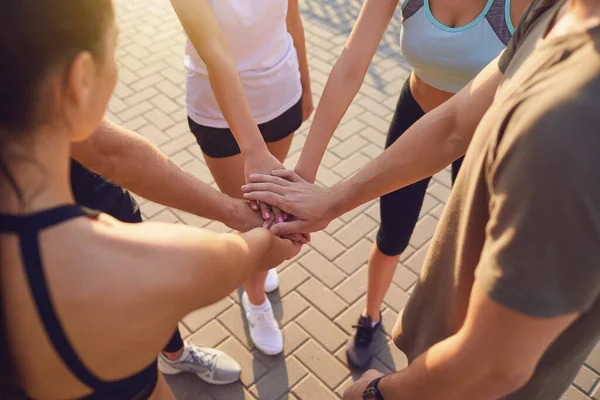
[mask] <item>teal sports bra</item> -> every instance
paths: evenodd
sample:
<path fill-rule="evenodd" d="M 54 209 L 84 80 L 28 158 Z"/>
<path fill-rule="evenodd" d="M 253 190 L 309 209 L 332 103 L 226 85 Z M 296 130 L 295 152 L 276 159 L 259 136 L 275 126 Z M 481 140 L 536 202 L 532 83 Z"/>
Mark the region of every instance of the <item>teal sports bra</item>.
<path fill-rule="evenodd" d="M 431 86 L 447 92 L 456 93 L 468 84 L 477 74 L 503 51 L 514 33 L 514 29 L 510 17 L 510 0 L 488 0 L 483 10 L 475 20 L 465 26 L 453 28 L 444 25 L 435 19 L 431 11 L 428 0 L 404 0 L 402 7 L 402 29 L 400 41 L 402 52 L 418 77 Z"/>

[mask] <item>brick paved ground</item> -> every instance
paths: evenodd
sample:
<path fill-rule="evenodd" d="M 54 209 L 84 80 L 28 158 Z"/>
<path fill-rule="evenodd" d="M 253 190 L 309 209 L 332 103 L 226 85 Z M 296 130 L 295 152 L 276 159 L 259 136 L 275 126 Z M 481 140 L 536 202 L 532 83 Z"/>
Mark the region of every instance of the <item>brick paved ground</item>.
<path fill-rule="evenodd" d="M 345 365 L 344 345 L 365 302 L 366 264 L 368 252 L 374 238 L 379 217 L 377 202 L 372 202 L 334 221 L 325 231 L 313 235 L 313 243 L 295 260 L 280 267 L 281 288 L 270 297 L 285 335 L 285 353 L 277 357 L 267 357 L 257 352 L 249 342 L 237 292 L 216 304 L 187 316 L 182 323 L 182 331 L 196 343 L 218 347 L 234 357 L 243 367 L 241 383 L 223 387 L 211 387 L 193 376 L 177 376 L 168 380 L 179 399 L 235 400 L 244 399 L 276 400 L 281 399 L 337 399 L 355 377 Z M 118 53 L 120 81 L 110 105 L 109 117 L 150 139 L 179 165 L 206 182 L 214 183 L 193 137 L 188 130 L 184 105 L 184 75 L 182 69 L 184 42 L 182 31 L 167 0 L 117 0 L 122 33 Z M 397 96 L 408 74 L 407 66 L 396 45 L 401 23 L 397 17 L 387 32 L 361 91 L 332 140 L 318 176 L 319 184 L 332 185 L 349 176 L 381 152 L 387 128 Z M 450 173 L 446 170 L 435 176 L 429 189 L 417 228 L 408 250 L 403 256 L 383 308 L 385 333 L 377 337 L 378 351 L 372 366 L 384 373 L 406 366 L 406 359 L 390 342 L 389 334 L 397 314 L 403 307 L 419 272 L 433 232 L 450 191 Z M 304 17 L 315 100 L 319 98 L 332 65 L 341 50 L 361 5 L 360 0 L 301 0 L 301 7 Z M 600 345 L 575 380 L 565 399 L 573 400 L 599 398 Z M 227 229 L 224 225 L 176 211 L 140 199 L 144 216 L 150 220 L 190 224 L 220 231 Z M 286 166 L 294 166 L 306 137 L 306 124 L 294 140 Z"/>

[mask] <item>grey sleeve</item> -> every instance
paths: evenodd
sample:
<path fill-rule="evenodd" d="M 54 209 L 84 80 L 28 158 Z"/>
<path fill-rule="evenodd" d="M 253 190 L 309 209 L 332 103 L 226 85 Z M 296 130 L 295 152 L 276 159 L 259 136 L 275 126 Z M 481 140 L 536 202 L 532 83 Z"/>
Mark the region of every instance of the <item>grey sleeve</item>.
<path fill-rule="evenodd" d="M 516 311 L 535 317 L 554 317 L 589 310 L 600 294 L 600 136 L 598 132 L 600 118 L 593 114 L 595 107 L 578 104 L 562 104 L 560 108 L 537 118 L 533 116 L 509 123 L 503 140 L 492 160 L 488 163 L 487 178 L 490 195 L 490 220 L 486 228 L 486 240 L 476 275 L 477 282 L 494 301 Z"/>

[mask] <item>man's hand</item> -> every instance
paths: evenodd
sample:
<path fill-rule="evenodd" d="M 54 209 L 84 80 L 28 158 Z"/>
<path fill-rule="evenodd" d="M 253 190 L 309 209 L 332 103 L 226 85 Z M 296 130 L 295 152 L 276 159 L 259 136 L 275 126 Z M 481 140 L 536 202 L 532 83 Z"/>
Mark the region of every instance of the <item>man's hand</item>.
<path fill-rule="evenodd" d="M 361 400 L 363 399 L 362 395 L 367 386 L 374 380 L 385 375 L 375 370 L 369 370 L 364 373 L 360 379 L 356 381 L 353 385 L 346 389 L 343 395 L 343 400 Z"/>
<path fill-rule="evenodd" d="M 331 189 L 326 189 L 307 182 L 298 176 L 295 172 L 286 170 L 273 170 L 272 175 L 258 174 L 251 174 L 250 183 L 242 187 L 245 199 L 267 203 L 282 210 L 286 213 L 295 217 L 293 220 L 275 224 L 270 230 L 280 237 L 291 233 L 308 233 L 322 230 L 330 223 L 333 218 L 336 201 Z"/>

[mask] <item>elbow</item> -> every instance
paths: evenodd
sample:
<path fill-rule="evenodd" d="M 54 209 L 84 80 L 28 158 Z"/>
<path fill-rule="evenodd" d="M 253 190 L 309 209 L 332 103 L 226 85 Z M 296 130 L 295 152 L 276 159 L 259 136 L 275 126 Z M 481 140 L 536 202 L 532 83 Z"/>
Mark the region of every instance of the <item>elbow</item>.
<path fill-rule="evenodd" d="M 487 376 L 484 379 L 486 392 L 490 394 L 490 398 L 502 398 L 521 389 L 531 378 L 533 374 L 533 370 L 530 371 L 516 368 L 507 367 L 503 368 L 496 367 L 488 372 Z"/>
<path fill-rule="evenodd" d="M 341 55 L 335 64 L 331 72 L 331 76 L 339 76 L 341 83 L 344 87 L 352 88 L 353 92 L 358 93 L 368 70 L 369 64 L 363 65 L 359 62 L 351 59 L 347 53 L 347 49 L 344 49 Z"/>

